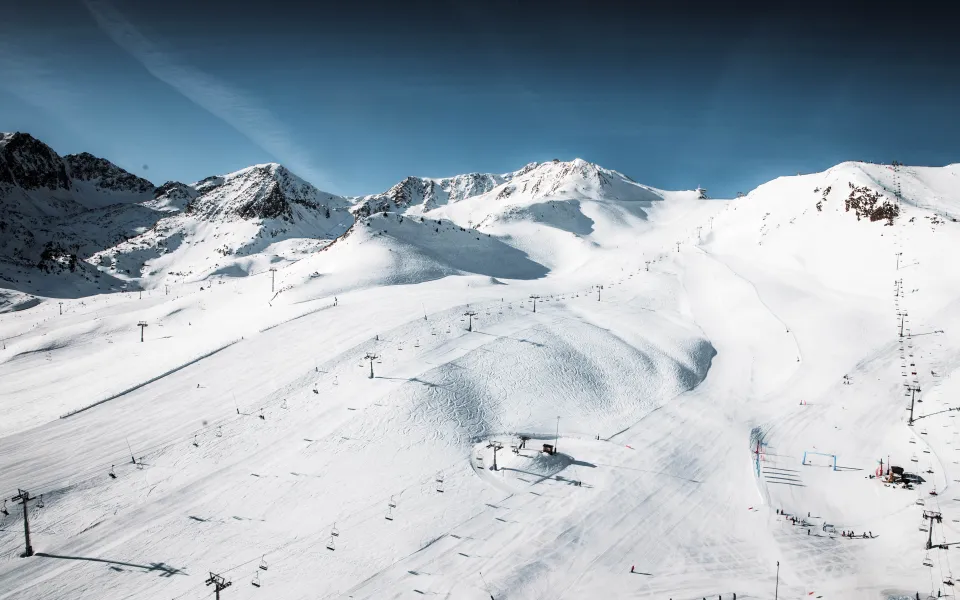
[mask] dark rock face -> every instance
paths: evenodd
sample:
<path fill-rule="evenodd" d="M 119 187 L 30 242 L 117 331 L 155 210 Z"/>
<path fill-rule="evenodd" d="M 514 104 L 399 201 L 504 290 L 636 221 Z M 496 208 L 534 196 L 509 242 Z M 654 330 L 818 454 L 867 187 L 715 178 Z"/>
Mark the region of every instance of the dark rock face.
<path fill-rule="evenodd" d="M 290 205 L 278 182 L 274 182 L 271 186 L 269 192 L 265 195 L 256 197 L 238 208 L 237 213 L 243 219 L 292 219 L 292 213 Z"/>
<path fill-rule="evenodd" d="M 188 186 L 182 183 L 174 181 L 169 181 L 154 189 L 154 198 L 158 198 L 165 195 L 176 197 L 184 197 L 190 195 L 192 189 Z"/>
<path fill-rule="evenodd" d="M 27 134 L 17 133 L 0 136 L 0 184 L 7 184 L 29 190 L 44 188 L 52 190 L 63 189 L 70 189 L 71 183 L 64 162 L 58 154 L 45 144 Z"/>
<path fill-rule="evenodd" d="M 103 189 L 136 193 L 146 193 L 154 191 L 155 187 L 149 181 L 134 175 L 106 160 L 85 152 L 84 153 L 67 155 L 64 158 L 69 176 L 75 180 L 96 182 L 98 188 Z"/>
<path fill-rule="evenodd" d="M 201 193 L 206 193 L 223 185 L 224 181 L 223 177 L 217 176 L 211 176 L 201 180 L 194 185 L 194 188 Z"/>

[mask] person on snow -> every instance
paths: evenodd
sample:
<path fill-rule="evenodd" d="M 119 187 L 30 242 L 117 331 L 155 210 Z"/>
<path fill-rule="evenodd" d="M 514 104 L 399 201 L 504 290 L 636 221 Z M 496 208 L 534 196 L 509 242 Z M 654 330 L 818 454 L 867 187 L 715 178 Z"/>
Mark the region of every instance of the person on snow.
<path fill-rule="evenodd" d="M 631 567 L 631 571 L 629 572 L 634 573 L 635 569 L 635 566 L 632 565 Z"/>

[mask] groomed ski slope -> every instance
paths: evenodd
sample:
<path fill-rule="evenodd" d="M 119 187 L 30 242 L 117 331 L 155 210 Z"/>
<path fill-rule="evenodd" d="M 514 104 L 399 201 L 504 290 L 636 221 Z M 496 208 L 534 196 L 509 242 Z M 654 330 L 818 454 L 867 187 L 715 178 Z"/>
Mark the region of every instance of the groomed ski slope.
<path fill-rule="evenodd" d="M 690 193 L 667 193 L 638 217 L 634 208 L 583 197 L 561 200 L 557 212 L 490 220 L 489 236 L 464 253 L 468 206 L 444 205 L 432 218 L 449 225 L 426 241 L 414 219 L 377 218 L 324 251 L 278 267 L 273 293 L 269 273 L 158 287 L 147 292 L 98 296 L 42 305 L 0 317 L 0 491 L 9 499 L 21 488 L 43 495 L 44 508 L 30 507 L 35 557 L 22 559 L 22 522 L 11 502 L 0 526 L 0 599 L 208 598 L 210 571 L 233 581 L 222 598 L 674 598 L 773 598 L 779 560 L 779 598 L 871 599 L 953 592 L 950 550 L 923 550 L 927 533 L 919 530 L 923 509 L 943 511 L 933 542 L 960 541 L 954 495 L 960 437 L 953 411 L 906 425 L 905 383 L 921 385 L 917 417 L 951 407 L 958 389 L 960 283 L 948 263 L 960 250 L 957 225 L 923 207 L 957 213 L 956 187 L 942 171 L 904 168 L 898 173 L 905 198 L 894 227 L 860 220 L 842 208 L 848 182 L 895 190 L 892 169 L 847 162 L 824 173 L 778 179 L 735 201 L 699 201 Z M 926 479 L 911 493 L 868 478 L 886 457 Z M 823 530 L 826 524 L 876 537 L 852 540 Z M 837 455 L 837 471 L 815 455 L 802 465 L 803 452 Z M 777 514 L 779 509 L 808 520 L 810 533 Z M 558 434 L 558 455 L 536 452 Z M 504 443 L 493 472 L 491 440 Z M 520 434 L 530 436 L 526 449 L 511 452 Z M 901 361 L 900 310 L 907 315 Z M 150 322 L 141 345 L 136 321 Z M 114 396 L 89 410 L 58 418 Z"/>

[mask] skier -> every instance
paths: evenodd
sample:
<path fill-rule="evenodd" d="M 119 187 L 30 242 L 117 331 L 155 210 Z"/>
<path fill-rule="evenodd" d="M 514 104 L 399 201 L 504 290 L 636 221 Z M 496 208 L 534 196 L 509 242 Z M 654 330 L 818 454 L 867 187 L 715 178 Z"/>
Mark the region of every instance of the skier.
<path fill-rule="evenodd" d="M 631 573 L 634 573 L 635 571 L 635 566 L 632 565 L 631 568 Z"/>

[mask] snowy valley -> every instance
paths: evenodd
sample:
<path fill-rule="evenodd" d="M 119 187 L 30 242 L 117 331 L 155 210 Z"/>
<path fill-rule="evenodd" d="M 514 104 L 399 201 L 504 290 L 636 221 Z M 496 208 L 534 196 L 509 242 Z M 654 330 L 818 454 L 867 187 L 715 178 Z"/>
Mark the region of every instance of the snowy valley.
<path fill-rule="evenodd" d="M 665 600 L 803 598 L 886 600 L 955 594 L 952 561 L 960 565 L 960 434 L 955 396 L 960 389 L 960 284 L 951 261 L 960 251 L 960 164 L 933 168 L 846 162 L 820 173 L 778 178 L 737 199 L 706 199 L 696 191 L 662 191 L 581 159 L 529 164 L 512 173 L 405 179 L 382 193 L 347 198 L 322 192 L 279 164 L 263 164 L 190 183 L 153 184 L 89 153 L 63 156 L 25 133 L 0 136 L 0 585 L 0 599 L 211 598 L 223 580 L 223 599 L 413 598 L 502 599 L 656 598 Z M 24 510 L 35 555 L 24 558 Z"/>

